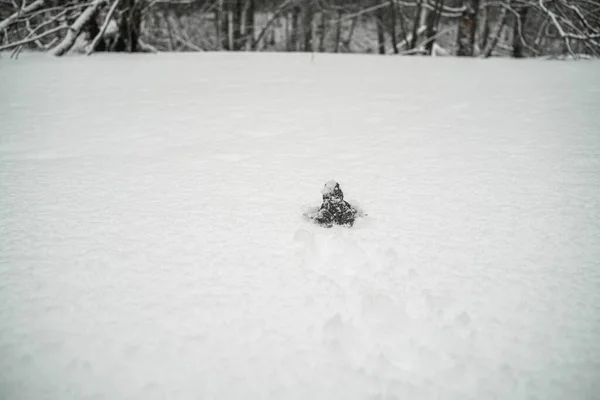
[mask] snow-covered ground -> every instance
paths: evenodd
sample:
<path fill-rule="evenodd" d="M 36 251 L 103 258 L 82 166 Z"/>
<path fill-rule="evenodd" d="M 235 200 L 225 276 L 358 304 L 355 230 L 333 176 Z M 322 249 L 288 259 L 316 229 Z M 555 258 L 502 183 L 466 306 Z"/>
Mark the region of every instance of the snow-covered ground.
<path fill-rule="evenodd" d="M 0 399 L 36 399 L 593 399 L 600 393 L 600 63 L 317 55 L 205 54 L 49 58 L 31 55 L 0 60 Z M 338 179 L 348 201 L 368 213 L 351 228 L 319 228 L 303 220 L 302 213 L 320 203 L 323 183 Z"/>

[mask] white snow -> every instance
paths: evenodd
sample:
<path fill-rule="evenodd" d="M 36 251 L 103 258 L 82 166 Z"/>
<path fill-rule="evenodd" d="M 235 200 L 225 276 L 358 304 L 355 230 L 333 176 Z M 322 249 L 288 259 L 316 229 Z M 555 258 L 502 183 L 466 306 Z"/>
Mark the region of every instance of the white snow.
<path fill-rule="evenodd" d="M 326 182 L 321 192 L 322 195 L 331 195 L 334 190 L 338 184 L 337 182 L 333 180 L 330 180 Z"/>
<path fill-rule="evenodd" d="M 264 54 L 206 54 L 102 55 L 56 59 L 26 54 L 18 60 L 0 60 L 0 399 L 20 399 L 592 399 L 600 390 L 600 63 L 359 56 Z M 302 219 L 303 209 L 320 205 L 323 184 L 334 177 L 340 184 L 347 200 L 368 213 L 351 228 L 319 228 Z"/>

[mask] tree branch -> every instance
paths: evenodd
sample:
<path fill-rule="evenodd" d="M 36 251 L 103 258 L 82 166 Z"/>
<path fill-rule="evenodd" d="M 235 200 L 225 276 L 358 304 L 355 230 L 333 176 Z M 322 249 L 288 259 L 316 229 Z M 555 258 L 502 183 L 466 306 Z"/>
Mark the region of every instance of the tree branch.
<path fill-rule="evenodd" d="M 488 42 L 488 43 L 481 56 L 481 57 L 486 58 L 490 57 L 499 40 L 500 34 L 505 24 L 506 20 L 506 16 L 508 8 L 507 7 L 503 7 L 500 14 L 498 23 L 497 23 L 491 36 L 492 40 Z"/>
<path fill-rule="evenodd" d="M 84 25 L 92 18 L 99 7 L 107 1 L 105 0 L 95 0 L 76 20 L 71 26 L 64 39 L 52 50 L 52 54 L 56 56 L 61 56 L 65 54 L 73 45 L 75 41 L 81 32 Z"/>
<path fill-rule="evenodd" d="M 40 8 L 45 4 L 46 0 L 38 0 L 28 6 L 21 8 L 3 21 L 0 21 L 0 31 L 4 30 L 4 29 L 10 25 L 17 19 L 23 15 L 31 12 L 36 10 Z"/>
<path fill-rule="evenodd" d="M 257 50 L 258 45 L 270 27 L 279 17 L 286 7 L 290 4 L 292 0 L 286 0 L 278 7 L 274 13 L 273 17 L 267 22 L 266 26 L 262 29 L 257 38 L 253 41 L 252 46 L 252 50 Z"/>
<path fill-rule="evenodd" d="M 527 43 L 523 35 L 523 28 L 519 14 L 515 9 L 508 4 L 503 2 L 489 2 L 485 5 L 492 6 L 497 6 L 505 8 L 515 16 L 519 38 L 522 44 L 535 54 L 539 53 L 538 51 Z"/>
<path fill-rule="evenodd" d="M 466 6 L 456 7 L 450 7 L 441 5 L 441 16 L 448 18 L 456 18 L 460 17 L 467 7 Z M 433 6 L 426 1 L 423 1 L 421 4 L 422 7 L 427 9 L 430 11 L 436 11 L 434 6 Z M 398 1 L 398 5 L 399 4 L 405 7 L 417 7 L 419 3 L 410 3 L 402 1 Z"/>
<path fill-rule="evenodd" d="M 92 43 L 87 52 L 88 56 L 92 54 L 96 48 L 100 40 L 102 39 L 114 13 L 121 0 L 114 0 L 114 1 L 106 16 L 105 20 L 100 30 L 94 39 Z"/>
<path fill-rule="evenodd" d="M 64 25 L 47 31 L 37 36 L 26 39 L 16 42 L 5 45 L 0 47 L 0 51 L 6 50 L 36 41 L 44 37 L 63 30 L 69 29 L 68 25 Z"/>

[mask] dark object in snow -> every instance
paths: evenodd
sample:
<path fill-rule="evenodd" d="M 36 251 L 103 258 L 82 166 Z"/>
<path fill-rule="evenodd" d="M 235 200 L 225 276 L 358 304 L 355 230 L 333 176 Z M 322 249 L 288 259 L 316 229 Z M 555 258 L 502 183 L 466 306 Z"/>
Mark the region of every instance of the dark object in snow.
<path fill-rule="evenodd" d="M 331 227 L 335 224 L 349 227 L 353 226 L 357 213 L 356 209 L 343 199 L 343 193 L 338 183 L 332 180 L 326 183 L 324 188 L 321 192 L 323 195 L 323 202 L 319 210 L 310 217 L 319 224 L 326 227 Z"/>

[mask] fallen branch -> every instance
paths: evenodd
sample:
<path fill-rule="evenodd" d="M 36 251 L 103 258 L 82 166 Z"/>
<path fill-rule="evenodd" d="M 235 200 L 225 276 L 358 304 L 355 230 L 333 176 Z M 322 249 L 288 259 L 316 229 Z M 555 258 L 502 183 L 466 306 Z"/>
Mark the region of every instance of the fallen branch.
<path fill-rule="evenodd" d="M 434 42 L 432 48 L 432 56 L 448 56 L 451 54 L 450 51 L 441 46 L 436 42 Z"/>
<path fill-rule="evenodd" d="M 192 50 L 201 52 L 205 50 L 198 46 L 197 46 L 189 41 L 189 40 L 184 39 L 182 36 L 175 34 L 175 38 L 183 45 L 187 47 Z"/>
<path fill-rule="evenodd" d="M 65 10 L 52 18 L 42 23 L 33 29 L 31 29 L 29 18 L 26 22 L 26 24 L 29 34 L 23 39 L 26 40 L 32 38 L 39 31 L 44 27 L 56 21 L 66 14 L 67 10 Z M 47 46 L 49 45 L 44 45 L 39 39 L 35 41 L 39 48 L 46 50 L 51 47 Z M 11 56 L 12 57 L 16 58 L 24 45 L 20 45 L 22 46 L 17 47 Z M 52 43 L 55 43 L 58 38 L 54 38 Z"/>
<path fill-rule="evenodd" d="M 57 27 L 34 37 L 33 37 L 16 42 L 5 45 L 0 47 L 0 51 L 2 51 L 16 47 L 22 46 L 22 45 L 37 41 L 42 38 L 52 34 L 60 31 L 69 29 L 69 26 L 63 25 L 64 26 Z"/>
<path fill-rule="evenodd" d="M 401 55 L 406 55 L 423 52 L 425 55 L 427 52 L 421 48 L 430 42 L 448 33 L 452 30 L 452 28 L 448 28 L 444 30 L 431 37 L 420 43 L 414 48 L 416 49 L 412 49 L 402 52 L 398 53 Z M 426 26 L 422 26 L 419 30 L 423 29 L 423 31 L 426 30 Z M 418 49 L 420 50 L 415 51 L 413 50 Z"/>
<path fill-rule="evenodd" d="M 159 52 L 156 47 L 144 42 L 140 39 L 138 39 L 138 45 L 140 49 L 142 52 L 151 53 L 157 53 Z"/>
<path fill-rule="evenodd" d="M 28 36 L 29 37 L 34 35 L 37 28 L 34 31 L 31 26 L 30 20 L 27 20 L 26 23 L 26 27 L 29 33 Z M 38 48 L 43 49 L 44 47 L 43 43 L 39 40 L 36 40 L 35 42 L 38 47 Z"/>
<path fill-rule="evenodd" d="M 87 52 L 88 56 L 92 54 L 96 48 L 99 42 L 103 37 L 115 11 L 121 0 L 114 0 L 114 1 L 106 16 L 105 20 L 99 32 L 93 40 L 93 41 Z"/>
<path fill-rule="evenodd" d="M 56 56 L 62 56 L 72 47 L 80 33 L 83 27 L 94 15 L 99 7 L 107 1 L 105 0 L 95 0 L 76 20 L 69 29 L 64 39 L 52 50 L 52 54 Z"/>
<path fill-rule="evenodd" d="M 406 38 L 398 44 L 398 49 L 403 48 L 409 44 L 412 40 L 413 34 L 411 33 L 409 34 L 408 34 Z M 426 25 L 423 25 L 418 28 L 417 32 L 417 36 L 423 34 L 426 30 L 427 29 Z M 402 53 L 400 54 L 410 54 L 406 52 Z"/>
<path fill-rule="evenodd" d="M 20 9 L 4 20 L 0 22 L 0 31 L 1 31 L 8 27 L 13 22 L 24 14 L 26 14 L 36 10 L 40 8 L 45 4 L 46 0 L 38 0 L 26 7 Z"/>

